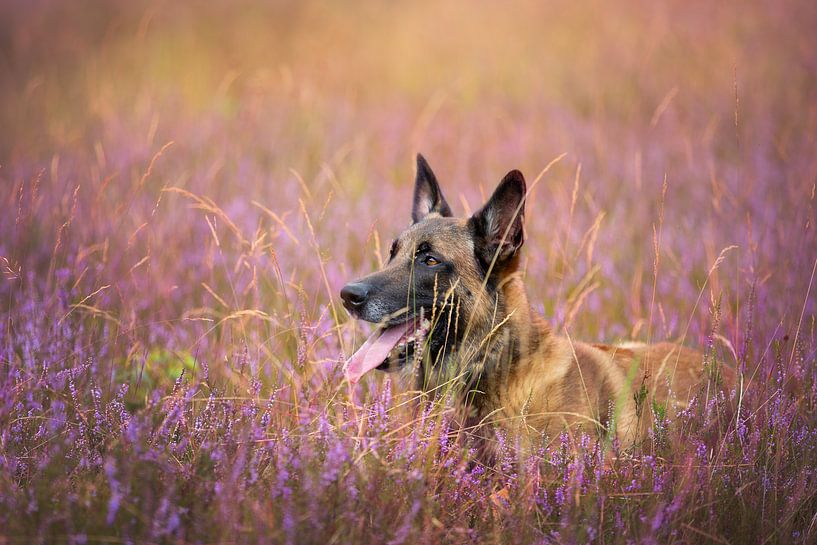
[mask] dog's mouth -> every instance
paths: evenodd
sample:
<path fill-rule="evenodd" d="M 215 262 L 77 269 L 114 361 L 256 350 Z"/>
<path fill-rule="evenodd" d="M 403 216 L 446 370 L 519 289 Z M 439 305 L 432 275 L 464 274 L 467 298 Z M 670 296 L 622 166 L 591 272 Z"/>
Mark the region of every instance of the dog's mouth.
<path fill-rule="evenodd" d="M 422 345 L 431 328 L 431 322 L 421 316 L 414 316 L 402 322 L 392 325 L 388 324 L 377 329 L 353 355 L 349 357 L 344 368 L 344 372 L 347 379 L 354 384 L 358 382 L 362 376 L 373 369 L 387 365 L 393 352 L 398 361 L 407 362 L 408 355 L 418 353 L 417 347 Z"/>

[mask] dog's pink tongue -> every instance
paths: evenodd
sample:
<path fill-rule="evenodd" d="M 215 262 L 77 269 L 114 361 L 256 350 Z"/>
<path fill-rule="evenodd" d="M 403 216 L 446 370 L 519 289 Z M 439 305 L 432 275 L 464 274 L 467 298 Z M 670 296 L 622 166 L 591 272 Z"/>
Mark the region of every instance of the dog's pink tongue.
<path fill-rule="evenodd" d="M 408 327 L 396 326 L 382 331 L 378 330 L 369 337 L 365 342 L 347 361 L 344 372 L 348 380 L 352 383 L 357 383 L 364 374 L 380 365 L 400 340 L 406 331 Z"/>

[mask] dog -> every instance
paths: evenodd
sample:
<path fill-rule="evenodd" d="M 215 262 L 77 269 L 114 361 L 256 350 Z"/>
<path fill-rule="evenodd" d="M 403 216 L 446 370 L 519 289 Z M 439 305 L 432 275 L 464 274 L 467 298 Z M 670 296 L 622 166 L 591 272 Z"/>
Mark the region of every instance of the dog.
<path fill-rule="evenodd" d="M 525 238 L 526 182 L 520 170 L 509 171 L 482 208 L 469 218 L 454 218 L 433 171 L 422 155 L 418 155 L 411 225 L 392 242 L 388 263 L 380 270 L 344 286 L 340 293 L 343 304 L 352 316 L 378 325 L 375 331 L 345 363 L 345 375 L 352 384 L 371 370 L 400 371 L 413 380 L 416 389 L 437 395 L 453 395 L 467 428 L 474 431 L 496 423 L 525 437 L 557 436 L 564 428 L 594 430 L 631 446 L 644 437 L 654 408 L 682 407 L 701 382 L 704 369 L 702 353 L 673 343 L 612 345 L 582 343 L 555 332 L 530 306 L 519 267 L 520 254 Z"/>

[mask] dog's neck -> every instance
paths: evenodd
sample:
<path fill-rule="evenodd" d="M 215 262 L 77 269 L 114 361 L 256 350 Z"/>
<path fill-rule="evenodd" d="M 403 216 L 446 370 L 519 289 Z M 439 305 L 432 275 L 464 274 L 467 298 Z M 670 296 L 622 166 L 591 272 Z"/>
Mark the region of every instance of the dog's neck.
<path fill-rule="evenodd" d="M 530 306 L 524 283 L 524 274 L 520 272 L 514 272 L 504 278 L 498 287 L 503 301 L 503 305 L 507 319 L 507 325 L 502 326 L 506 329 L 515 331 L 517 348 L 523 355 L 536 350 L 531 350 L 531 340 L 541 335 L 541 331 L 531 331 L 531 325 L 539 321 L 534 318 L 539 318 Z"/>
<path fill-rule="evenodd" d="M 485 295 L 492 298 L 489 305 L 493 310 L 491 319 L 483 322 L 465 335 L 455 350 L 442 356 L 446 360 L 422 376 L 424 382 L 419 389 L 449 391 L 448 385 L 452 386 L 462 404 L 469 407 L 469 412 L 480 414 L 494 409 L 498 401 L 484 393 L 492 389 L 489 385 L 498 380 L 511 380 L 516 372 L 516 365 L 520 360 L 527 359 L 541 348 L 543 342 L 550 342 L 552 335 L 548 324 L 530 306 L 524 283 L 524 274 L 518 271 L 504 274 L 490 294 Z"/>

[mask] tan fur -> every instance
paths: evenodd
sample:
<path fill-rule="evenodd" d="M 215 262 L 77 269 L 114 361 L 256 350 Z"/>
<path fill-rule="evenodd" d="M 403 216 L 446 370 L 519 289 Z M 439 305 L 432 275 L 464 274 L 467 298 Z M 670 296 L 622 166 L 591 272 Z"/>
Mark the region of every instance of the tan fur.
<path fill-rule="evenodd" d="M 610 418 L 615 415 L 615 430 L 622 441 L 633 442 L 637 437 L 635 408 L 624 374 L 607 353 L 595 347 L 554 334 L 544 320 L 530 309 L 521 279 L 516 278 L 503 287 L 508 312 L 513 313 L 506 328 L 510 332 L 518 332 L 518 359 L 510 362 L 502 371 L 491 374 L 486 386 L 487 402 L 480 412 L 495 415 L 486 420 L 510 425 L 511 428 L 555 437 L 564 429 L 591 431 L 598 429 L 608 429 L 611 424 Z"/>

